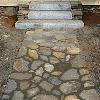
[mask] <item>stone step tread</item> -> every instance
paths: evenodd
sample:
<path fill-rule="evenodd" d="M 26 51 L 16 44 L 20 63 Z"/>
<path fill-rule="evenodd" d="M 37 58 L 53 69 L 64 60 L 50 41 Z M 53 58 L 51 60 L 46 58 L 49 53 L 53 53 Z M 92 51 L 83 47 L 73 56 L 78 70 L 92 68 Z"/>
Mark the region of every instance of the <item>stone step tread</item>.
<path fill-rule="evenodd" d="M 31 4 L 30 2 L 29 9 L 32 10 L 64 10 L 71 9 L 71 5 L 70 2 L 32 2 Z"/>
<path fill-rule="evenodd" d="M 72 15 L 71 11 L 30 11 L 28 14 L 28 19 L 49 19 L 47 20 L 52 19 L 72 19 Z"/>
<path fill-rule="evenodd" d="M 79 20 L 24 20 L 22 21 L 17 21 L 15 25 L 16 28 L 19 29 L 32 29 L 33 28 L 34 29 L 41 28 L 45 30 L 66 30 L 66 28 L 72 28 L 76 29 L 79 28 L 84 27 L 84 25 L 83 21 Z"/>
<path fill-rule="evenodd" d="M 80 7 L 81 9 L 82 5 L 80 1 L 34 1 L 36 2 L 31 2 L 29 5 L 29 9 L 32 10 L 56 10 L 54 9 L 58 10 L 62 10 L 61 9 L 65 10 L 73 8 L 77 8 L 78 7 L 79 8 Z"/>

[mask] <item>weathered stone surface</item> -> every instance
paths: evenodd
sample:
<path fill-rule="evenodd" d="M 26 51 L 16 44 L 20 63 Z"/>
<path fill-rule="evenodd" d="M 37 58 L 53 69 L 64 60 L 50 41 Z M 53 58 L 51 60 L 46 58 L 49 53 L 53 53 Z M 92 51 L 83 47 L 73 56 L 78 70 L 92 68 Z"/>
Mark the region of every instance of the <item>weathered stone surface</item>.
<path fill-rule="evenodd" d="M 30 11 L 28 14 L 28 19 L 32 19 L 30 20 L 34 19 L 32 20 L 36 19 L 40 20 L 38 19 L 49 19 L 47 20 L 56 19 L 63 19 L 61 20 L 66 19 L 72 19 L 72 12 L 70 11 L 48 11 L 50 12 L 46 11 Z"/>
<path fill-rule="evenodd" d="M 2 100 L 9 100 L 10 96 L 8 95 L 3 95 L 2 98 Z"/>
<path fill-rule="evenodd" d="M 59 10 L 57 11 L 62 10 L 70 10 L 71 9 L 71 5 L 70 2 L 65 2 L 67 3 L 63 2 L 54 2 L 54 0 L 52 4 L 52 2 L 41 3 L 43 2 L 38 3 L 32 2 L 31 3 L 29 6 L 29 9 L 32 10 Z"/>
<path fill-rule="evenodd" d="M 38 61 L 34 61 L 31 66 L 31 69 L 34 70 L 40 67 L 44 62 L 40 60 L 36 60 Z"/>
<path fill-rule="evenodd" d="M 29 98 L 33 96 L 37 95 L 37 92 L 38 94 L 40 90 L 38 89 L 40 88 L 35 87 L 37 88 L 34 88 L 27 90 L 27 97 Z"/>
<path fill-rule="evenodd" d="M 39 83 L 40 82 L 42 78 L 38 76 L 35 76 L 33 80 L 32 81 L 32 82 L 37 83 Z"/>
<path fill-rule="evenodd" d="M 40 58 L 44 61 L 48 61 L 48 57 L 43 55 L 40 55 Z"/>
<path fill-rule="evenodd" d="M 81 69 L 79 70 L 80 74 L 81 75 L 85 75 L 90 73 L 88 69 Z"/>
<path fill-rule="evenodd" d="M 70 96 L 65 96 L 65 99 L 63 100 L 81 100 L 79 99 L 78 98 L 76 95 L 68 95 Z"/>
<path fill-rule="evenodd" d="M 84 75 L 81 80 L 84 81 L 88 81 L 88 80 L 92 81 L 92 77 L 90 73 L 89 75 Z"/>
<path fill-rule="evenodd" d="M 59 63 L 59 60 L 55 57 L 51 57 L 49 58 L 50 62 L 50 63 L 54 64 Z"/>
<path fill-rule="evenodd" d="M 71 69 L 67 71 L 61 76 L 62 81 L 63 80 L 70 80 L 79 79 L 79 75 L 76 69 Z"/>
<path fill-rule="evenodd" d="M 58 96 L 61 95 L 60 91 L 56 90 L 53 90 L 52 92 L 53 94 Z"/>
<path fill-rule="evenodd" d="M 70 54 L 79 54 L 80 53 L 80 49 L 77 47 L 67 47 L 67 53 Z"/>
<path fill-rule="evenodd" d="M 46 81 L 42 81 L 39 85 L 40 86 L 47 91 L 51 91 L 51 90 L 53 87 L 54 86 Z"/>
<path fill-rule="evenodd" d="M 84 25 L 83 21 L 79 20 L 57 20 L 59 21 L 55 20 L 51 21 L 52 20 L 39 20 L 41 21 L 37 20 L 33 20 L 29 21 L 31 20 L 27 20 L 25 21 L 17 21 L 15 24 L 16 29 L 32 29 L 33 28 L 34 29 L 41 28 L 45 30 L 61 30 L 59 31 L 64 30 L 68 30 L 68 28 L 75 29 L 81 28 L 85 26 Z"/>
<path fill-rule="evenodd" d="M 54 66 L 48 63 L 47 62 L 44 66 L 45 70 L 48 72 L 52 72 L 54 70 Z"/>
<path fill-rule="evenodd" d="M 59 35 L 55 35 L 55 38 L 58 40 L 65 40 L 67 38 L 62 34 L 57 34 Z"/>
<path fill-rule="evenodd" d="M 40 94 L 32 98 L 32 100 L 60 100 L 58 98 L 52 95 L 51 95 Z"/>
<path fill-rule="evenodd" d="M 51 73 L 51 75 L 58 76 L 59 76 L 63 73 L 60 71 L 55 71 Z"/>
<path fill-rule="evenodd" d="M 44 71 L 42 67 L 40 67 L 40 68 L 36 70 L 35 74 L 39 76 L 43 76 L 42 75 Z"/>
<path fill-rule="evenodd" d="M 89 87 L 94 87 L 95 86 L 93 82 L 91 81 L 86 81 L 84 84 L 85 89 L 86 88 Z"/>
<path fill-rule="evenodd" d="M 91 89 L 89 90 L 83 90 L 81 94 L 80 95 L 83 99 L 88 100 L 100 100 L 99 93 L 98 95 L 95 89 Z"/>
<path fill-rule="evenodd" d="M 10 78 L 18 80 L 30 79 L 32 76 L 32 74 L 26 73 L 12 73 L 10 76 Z"/>
<path fill-rule="evenodd" d="M 78 88 L 79 90 L 81 85 L 79 82 L 75 81 L 71 81 L 61 84 L 59 88 L 64 94 L 68 94 L 73 92 L 77 92 Z"/>
<path fill-rule="evenodd" d="M 66 61 L 69 61 L 70 59 L 70 55 L 67 55 L 66 57 Z"/>
<path fill-rule="evenodd" d="M 17 57 L 21 57 L 25 55 L 27 55 L 27 48 L 23 46 L 20 48 L 18 55 L 17 56 Z"/>
<path fill-rule="evenodd" d="M 33 58 L 34 59 L 38 59 L 38 54 L 36 50 L 33 50 L 29 49 L 28 53 L 29 57 Z"/>
<path fill-rule="evenodd" d="M 16 90 L 17 86 L 17 84 L 14 80 L 10 80 L 10 78 L 7 83 L 7 85 L 5 89 L 5 93 L 10 93 L 15 90 Z"/>
<path fill-rule="evenodd" d="M 39 47 L 37 43 L 32 43 L 26 46 L 29 48 L 32 49 L 37 49 Z"/>
<path fill-rule="evenodd" d="M 86 63 L 85 59 L 87 59 L 85 57 L 81 55 L 77 55 L 73 60 L 71 60 L 72 67 L 78 68 L 82 68 L 86 67 Z"/>
<path fill-rule="evenodd" d="M 46 56 L 51 55 L 51 51 L 50 48 L 44 47 L 40 47 L 40 52 L 39 50 L 40 54 L 46 55 L 48 55 Z"/>
<path fill-rule="evenodd" d="M 48 73 L 44 73 L 43 78 L 49 78 L 50 75 Z"/>
<path fill-rule="evenodd" d="M 14 64 L 13 69 L 19 72 L 22 72 L 30 70 L 29 69 L 29 65 L 28 67 L 29 62 L 24 60 L 21 58 L 22 59 L 17 59 L 15 63 Z"/>
<path fill-rule="evenodd" d="M 59 52 L 53 52 L 53 55 L 58 58 L 64 58 L 65 57 L 65 53 Z"/>
<path fill-rule="evenodd" d="M 52 48 L 53 50 L 58 51 L 64 51 L 66 48 L 66 44 L 61 42 L 57 42 Z"/>
<path fill-rule="evenodd" d="M 23 100 L 24 98 L 24 94 L 20 91 L 14 91 L 14 95 L 12 99 L 15 100 Z"/>
<path fill-rule="evenodd" d="M 60 85 L 61 83 L 61 82 L 58 77 L 49 77 L 48 81 L 54 85 Z"/>
<path fill-rule="evenodd" d="M 21 90 L 24 90 L 28 88 L 30 84 L 29 83 L 28 81 L 22 81 L 21 80 L 20 85 Z"/>

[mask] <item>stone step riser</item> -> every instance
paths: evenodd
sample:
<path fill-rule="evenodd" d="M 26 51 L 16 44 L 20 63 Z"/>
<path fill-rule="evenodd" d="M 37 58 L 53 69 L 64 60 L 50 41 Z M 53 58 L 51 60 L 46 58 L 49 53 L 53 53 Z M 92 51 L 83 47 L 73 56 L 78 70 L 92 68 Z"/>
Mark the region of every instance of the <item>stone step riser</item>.
<path fill-rule="evenodd" d="M 67 19 L 72 19 L 72 12 L 70 11 L 30 11 L 28 14 L 28 19 L 34 19 L 32 20 L 37 19 L 48 19 L 46 20 L 53 19 L 64 19 L 62 20 Z"/>
<path fill-rule="evenodd" d="M 69 28 L 75 29 L 79 28 L 84 27 L 84 23 L 80 20 L 69 20 L 63 21 L 65 20 L 61 21 L 51 21 L 53 20 L 49 21 L 51 20 L 48 21 L 44 20 L 46 21 L 41 20 L 43 21 L 33 21 L 29 20 L 31 21 L 20 21 L 16 22 L 15 26 L 17 30 L 18 29 L 36 29 L 40 28 L 44 30 L 65 30 Z"/>

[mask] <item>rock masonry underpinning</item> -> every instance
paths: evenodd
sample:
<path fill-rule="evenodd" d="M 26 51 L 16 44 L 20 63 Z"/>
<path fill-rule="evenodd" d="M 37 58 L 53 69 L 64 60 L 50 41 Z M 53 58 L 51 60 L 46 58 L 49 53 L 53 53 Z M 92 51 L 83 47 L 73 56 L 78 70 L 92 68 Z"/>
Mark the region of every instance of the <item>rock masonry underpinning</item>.
<path fill-rule="evenodd" d="M 90 73 L 85 64 L 80 57 L 80 55 L 81 51 L 79 47 L 77 38 L 75 33 L 77 31 L 73 30 L 75 31 L 63 32 L 56 32 L 50 31 L 52 32 L 39 32 L 29 31 L 26 33 L 26 37 L 23 42 L 22 46 L 19 51 L 19 53 L 13 67 L 13 71 L 11 74 L 7 83 L 7 85 L 3 94 L 1 100 L 98 100 L 100 99 L 94 87 L 94 83 L 92 82 Z"/>

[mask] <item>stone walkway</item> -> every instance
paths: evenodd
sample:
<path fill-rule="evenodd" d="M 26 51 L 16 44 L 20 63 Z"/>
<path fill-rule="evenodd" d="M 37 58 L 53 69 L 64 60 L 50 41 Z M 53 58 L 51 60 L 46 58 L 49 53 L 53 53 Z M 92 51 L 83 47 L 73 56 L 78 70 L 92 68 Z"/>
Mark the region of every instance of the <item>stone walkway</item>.
<path fill-rule="evenodd" d="M 65 32 L 52 32 L 54 31 L 48 32 L 42 32 L 38 30 L 39 31 L 27 31 L 26 36 L 20 49 L 15 64 L 14 62 L 13 71 L 11 74 L 6 87 L 5 92 L 2 97 L 2 100 L 100 100 L 99 96 L 94 88 L 94 85 L 92 81 L 92 78 L 89 71 L 85 65 L 85 63 L 81 57 L 80 58 L 80 53 L 81 53 L 76 35 L 74 30 L 70 30 Z"/>

